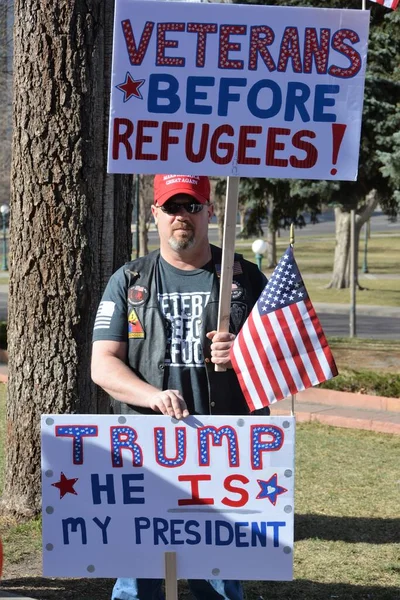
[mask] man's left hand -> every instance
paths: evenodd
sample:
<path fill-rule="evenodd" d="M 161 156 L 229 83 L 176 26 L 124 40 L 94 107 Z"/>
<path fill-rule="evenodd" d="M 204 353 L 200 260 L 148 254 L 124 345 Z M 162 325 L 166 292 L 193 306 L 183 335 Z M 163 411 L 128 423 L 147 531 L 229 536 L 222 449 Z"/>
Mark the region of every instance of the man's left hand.
<path fill-rule="evenodd" d="M 230 360 L 230 350 L 232 346 L 235 339 L 235 335 L 228 332 L 222 332 L 212 331 L 206 334 L 208 339 L 212 340 L 211 349 L 211 361 L 215 364 L 221 365 L 228 369 L 233 367 Z"/>

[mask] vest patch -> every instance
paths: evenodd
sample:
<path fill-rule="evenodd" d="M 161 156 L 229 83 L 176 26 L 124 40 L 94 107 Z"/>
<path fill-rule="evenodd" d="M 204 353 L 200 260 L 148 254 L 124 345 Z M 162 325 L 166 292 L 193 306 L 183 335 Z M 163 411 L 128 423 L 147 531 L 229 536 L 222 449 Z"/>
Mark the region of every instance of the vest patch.
<path fill-rule="evenodd" d="M 144 304 L 147 300 L 149 296 L 149 291 L 145 286 L 135 285 L 128 288 L 128 301 L 130 305 L 136 306 Z"/>
<path fill-rule="evenodd" d="M 145 333 L 135 310 L 136 309 L 132 309 L 128 317 L 128 339 L 145 339 Z"/>

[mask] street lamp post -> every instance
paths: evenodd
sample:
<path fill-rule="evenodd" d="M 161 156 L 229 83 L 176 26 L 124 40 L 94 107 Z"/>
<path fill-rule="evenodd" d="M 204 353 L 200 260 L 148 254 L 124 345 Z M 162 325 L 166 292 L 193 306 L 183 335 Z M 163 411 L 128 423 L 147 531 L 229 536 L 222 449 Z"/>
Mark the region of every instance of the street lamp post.
<path fill-rule="evenodd" d="M 2 271 L 8 271 L 7 256 L 7 239 L 6 232 L 7 222 L 7 218 L 10 212 L 8 204 L 4 204 L 0 206 L 0 211 L 2 215 L 2 230 L 3 234 L 2 243 L 3 249 L 2 264 L 2 268 L 1 266 Z"/>
<path fill-rule="evenodd" d="M 257 265 L 260 271 L 262 270 L 262 261 L 263 255 L 265 252 L 267 248 L 267 242 L 262 239 L 258 239 L 253 242 L 252 246 L 252 250 L 255 255 L 255 260 L 256 258 Z"/>

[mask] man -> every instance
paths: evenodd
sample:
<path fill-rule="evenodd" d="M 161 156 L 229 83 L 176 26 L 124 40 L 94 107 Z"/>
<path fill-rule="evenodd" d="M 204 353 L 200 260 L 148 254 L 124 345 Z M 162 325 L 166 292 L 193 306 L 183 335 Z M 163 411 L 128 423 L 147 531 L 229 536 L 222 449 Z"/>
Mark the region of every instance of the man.
<path fill-rule="evenodd" d="M 180 419 L 192 414 L 243 415 L 249 412 L 235 374 L 231 367 L 229 352 L 234 339 L 265 286 L 266 279 L 255 265 L 236 255 L 233 272 L 230 333 L 217 333 L 217 327 L 221 250 L 208 242 L 208 224 L 213 214 L 208 177 L 202 176 L 156 175 L 154 179 L 154 202 L 152 212 L 160 239 L 160 249 L 125 265 L 111 277 L 98 310 L 93 334 L 92 379 L 120 402 L 121 413 L 159 413 Z M 111 600 L 158 600 L 162 599 L 161 580 L 137 579 L 118 579 Z M 188 582 L 196 600 L 243 600 L 240 582 L 223 580 L 193 580 Z M 226 368 L 225 372 L 214 372 L 216 363 Z"/>

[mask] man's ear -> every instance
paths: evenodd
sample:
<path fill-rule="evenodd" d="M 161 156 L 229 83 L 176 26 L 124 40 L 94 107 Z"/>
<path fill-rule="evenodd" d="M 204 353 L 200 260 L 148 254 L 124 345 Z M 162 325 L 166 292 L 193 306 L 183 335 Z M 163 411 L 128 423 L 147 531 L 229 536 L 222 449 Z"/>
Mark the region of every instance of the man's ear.
<path fill-rule="evenodd" d="M 154 204 L 151 207 L 152 217 L 153 215 L 155 225 L 157 226 L 158 221 L 156 215 L 156 208 Z"/>

